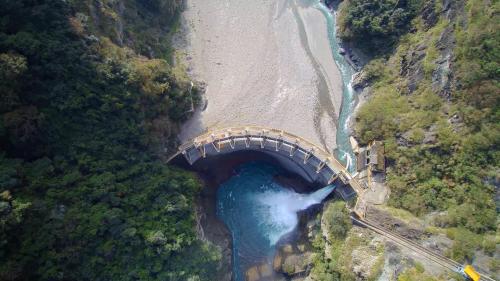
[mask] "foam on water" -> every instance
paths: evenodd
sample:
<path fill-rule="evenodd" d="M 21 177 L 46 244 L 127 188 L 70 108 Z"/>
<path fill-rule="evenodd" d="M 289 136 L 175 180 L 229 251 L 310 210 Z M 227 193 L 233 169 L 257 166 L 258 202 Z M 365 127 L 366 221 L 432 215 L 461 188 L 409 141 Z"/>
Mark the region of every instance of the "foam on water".
<path fill-rule="evenodd" d="M 276 244 L 277 241 L 284 235 L 292 231 L 298 225 L 297 211 L 304 210 L 311 206 L 320 202 L 333 191 L 334 187 L 335 186 L 331 185 L 318 190 L 311 194 L 300 194 L 288 189 L 281 190 L 277 191 L 273 190 L 266 191 L 262 193 L 255 193 L 253 198 L 255 201 L 257 216 L 263 219 L 259 224 L 262 228 L 268 230 L 266 234 L 267 239 L 271 246 Z"/>
<path fill-rule="evenodd" d="M 354 109 L 355 101 L 354 99 L 355 93 L 352 87 L 352 81 L 355 71 L 347 61 L 343 55 L 339 53 L 340 45 L 337 37 L 336 22 L 336 18 L 324 4 L 319 0 L 311 0 L 312 6 L 313 7 L 321 11 L 325 17 L 327 22 L 327 29 L 331 52 L 342 76 L 343 88 L 343 94 L 341 110 L 339 115 L 338 124 L 338 129 L 336 134 L 337 154 L 340 160 L 345 163 L 349 172 L 354 172 L 356 165 L 356 159 L 352 150 L 349 139 L 349 119 Z"/>
<path fill-rule="evenodd" d="M 328 186 L 309 194 L 300 194 L 275 182 L 273 176 L 282 172 L 278 168 L 262 162 L 246 163 L 236 168 L 236 175 L 220 186 L 217 193 L 217 215 L 225 222 L 232 234 L 233 242 L 233 270 L 236 281 L 244 280 L 243 271 L 249 266 L 258 263 L 270 263 L 273 257 L 276 243 L 286 234 L 294 230 L 298 223 L 297 212 L 319 203 L 334 190 L 334 186 Z"/>
<path fill-rule="evenodd" d="M 264 262 L 271 263 L 275 249 L 275 245 L 280 238 L 294 230 L 298 223 L 297 212 L 320 202 L 333 190 L 334 186 L 329 186 L 310 194 L 298 194 L 280 185 L 273 181 L 273 175 L 280 171 L 275 167 L 260 163 L 249 163 L 237 168 L 237 175 L 230 179 L 219 188 L 217 195 L 217 215 L 223 220 L 230 230 L 233 238 L 233 272 L 235 281 L 245 280 L 243 272 L 248 266 Z M 324 5 L 318 0 L 304 0 L 308 7 L 320 10 L 326 18 L 328 37 L 333 57 L 341 72 L 343 83 L 343 97 L 336 136 L 338 157 L 347 165 L 347 169 L 352 172 L 356 166 L 356 161 L 349 140 L 349 119 L 354 108 L 354 99 L 355 95 L 351 83 L 355 71 L 339 52 L 340 46 L 336 34 L 336 19 Z"/>

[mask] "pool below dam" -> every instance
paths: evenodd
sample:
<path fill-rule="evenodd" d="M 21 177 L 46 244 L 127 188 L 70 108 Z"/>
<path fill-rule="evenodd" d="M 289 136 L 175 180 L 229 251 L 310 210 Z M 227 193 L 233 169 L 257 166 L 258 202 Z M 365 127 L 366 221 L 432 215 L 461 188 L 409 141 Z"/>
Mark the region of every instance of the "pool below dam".
<path fill-rule="evenodd" d="M 256 264 L 271 264 L 274 256 L 277 242 L 283 237 L 293 232 L 298 224 L 298 212 L 319 203 L 331 193 L 335 187 L 330 185 L 308 194 L 297 193 L 291 188 L 275 181 L 277 175 L 283 174 L 281 168 L 265 162 L 258 161 L 242 164 L 236 167 L 233 176 L 221 184 L 217 192 L 217 215 L 226 225 L 231 233 L 233 242 L 232 255 L 234 280 L 238 281 L 245 280 L 245 270 Z"/>
<path fill-rule="evenodd" d="M 335 186 L 308 188 L 304 189 L 299 193 L 283 182 L 276 180 L 277 176 L 288 177 L 291 171 L 298 175 L 297 171 L 281 165 L 279 161 L 239 161 L 250 155 L 256 155 L 258 152 L 247 152 L 245 157 L 237 157 L 237 153 L 231 156 L 231 165 L 217 158 L 204 163 L 197 163 L 199 169 L 214 178 L 205 190 L 207 195 L 203 204 L 209 219 L 205 226 L 218 231 L 224 227 L 224 237 L 231 236 L 231 249 L 226 251 L 228 257 L 231 250 L 233 280 L 238 281 L 245 281 L 245 271 L 252 266 L 266 264 L 271 265 L 279 243 L 287 239 L 292 239 L 299 222 L 298 213 L 320 203 L 334 191 Z M 335 88 L 342 91 L 342 100 L 330 105 L 331 87 L 326 79 L 330 74 L 327 69 L 323 69 L 318 61 L 322 57 L 315 57 L 311 51 L 310 57 L 319 77 L 318 84 L 319 94 L 318 106 L 314 114 L 329 116 L 333 114 L 333 107 L 338 111 L 338 120 L 333 120 L 336 124 L 335 136 L 320 130 L 323 137 L 323 144 L 335 138 L 336 147 L 331 151 L 350 173 L 356 168 L 356 162 L 349 140 L 350 131 L 349 122 L 356 103 L 356 96 L 350 84 L 355 71 L 340 52 L 340 44 L 337 37 L 335 11 L 331 11 L 319 0 L 293 0 L 287 2 L 283 9 L 293 9 L 302 40 L 306 41 L 312 33 L 319 36 L 323 36 L 328 40 L 330 56 L 329 60 L 333 60 L 341 75 L 341 87 Z M 304 27 L 315 25 L 305 21 L 317 21 L 318 18 L 304 16 L 310 10 L 320 11 L 327 26 L 325 34 L 318 34 Z M 316 119 L 316 127 L 321 128 L 321 122 Z M 226 227 L 216 226 L 222 221 Z M 275 281 L 280 278 L 270 278 Z"/>

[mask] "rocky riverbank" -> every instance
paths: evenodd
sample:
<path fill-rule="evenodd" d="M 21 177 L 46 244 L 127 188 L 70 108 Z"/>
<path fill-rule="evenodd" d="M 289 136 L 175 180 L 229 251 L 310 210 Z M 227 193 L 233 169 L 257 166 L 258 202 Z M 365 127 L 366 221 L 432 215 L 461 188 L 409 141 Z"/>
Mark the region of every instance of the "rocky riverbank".
<path fill-rule="evenodd" d="M 320 220 L 318 215 L 322 213 L 322 204 L 319 204 L 299 213 L 299 223 L 295 231 L 281 238 L 276 247 L 276 252 L 272 264 L 259 264 L 252 267 L 247 270 L 245 275 L 247 281 L 266 281 L 305 280 L 310 273 L 315 253 L 312 243 L 319 231 Z"/>
<path fill-rule="evenodd" d="M 220 275 L 218 280 L 224 281 L 228 281 L 232 280 L 232 237 L 230 232 L 224 223 L 218 218 L 216 213 L 217 191 L 218 187 L 234 175 L 234 168 L 246 162 L 259 161 L 267 162 L 279 167 L 279 163 L 274 159 L 266 154 L 256 152 L 244 151 L 218 157 L 209 158 L 198 161 L 193 167 L 186 166 L 184 167 L 196 171 L 204 187 L 200 193 L 196 201 L 197 219 L 197 228 L 199 237 L 204 240 L 209 241 L 219 247 L 222 254 L 222 259 L 219 266 L 219 271 Z M 308 193 L 318 188 L 318 186 L 309 183 L 299 176 L 287 171 L 282 171 L 274 177 L 276 182 L 293 190 L 299 193 Z M 250 280 L 256 280 L 254 276 L 259 276 L 269 278 L 276 278 L 275 273 L 281 274 L 279 271 L 274 273 L 270 264 L 260 264 L 249 269 Z M 307 223 L 304 219 L 308 216 L 307 213 L 303 212 L 297 232 L 292 233 L 286 237 L 282 238 L 280 243 L 296 241 L 300 241 Z"/>

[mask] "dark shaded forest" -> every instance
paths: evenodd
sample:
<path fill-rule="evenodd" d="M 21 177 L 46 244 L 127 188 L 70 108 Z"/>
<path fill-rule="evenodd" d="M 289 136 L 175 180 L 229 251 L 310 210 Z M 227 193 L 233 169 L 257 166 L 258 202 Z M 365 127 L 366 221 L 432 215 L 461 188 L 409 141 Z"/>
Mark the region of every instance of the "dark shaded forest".
<path fill-rule="evenodd" d="M 196 100 L 196 91 L 191 92 L 186 81 L 176 75 L 168 59 L 171 55 L 168 37 L 181 7 L 181 0 L 114 1 L 0 0 L 0 11 L 0 280 L 212 280 L 220 254 L 210 245 L 197 240 L 194 229 L 193 199 L 201 186 L 190 173 L 166 166 L 161 161 L 158 151 L 168 153 L 175 144 L 174 138 L 179 122 L 186 119 L 192 102 Z"/>
<path fill-rule="evenodd" d="M 399 37 L 410 30 L 412 20 L 420 12 L 423 2 L 419 0 L 346 0 L 339 20 L 340 30 L 340 35 L 343 40 L 355 42 L 356 47 L 361 49 L 366 52 L 376 55 L 383 53 L 394 47 L 397 42 Z"/>

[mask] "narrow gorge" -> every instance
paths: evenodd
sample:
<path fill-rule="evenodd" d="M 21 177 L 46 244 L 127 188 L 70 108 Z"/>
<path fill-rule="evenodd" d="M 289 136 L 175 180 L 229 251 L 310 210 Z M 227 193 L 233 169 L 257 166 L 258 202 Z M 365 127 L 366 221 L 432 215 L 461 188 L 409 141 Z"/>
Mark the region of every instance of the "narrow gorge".
<path fill-rule="evenodd" d="M 500 281 L 500 63 L 500 1 L 485 0 L 0 0 L 0 280 L 10 281 L 382 281 Z"/>
<path fill-rule="evenodd" d="M 184 127 L 182 135 L 185 140 L 207 130 L 220 126 L 256 125 L 286 129 L 314 142 L 340 159 L 353 172 L 355 168 L 355 159 L 349 140 L 351 129 L 349 121 L 356 102 L 351 82 L 355 70 L 343 55 L 337 38 L 335 12 L 319 1 L 302 0 L 266 2 L 256 5 L 243 1 L 208 3 L 204 1 L 189 1 L 184 17 L 187 62 L 194 78 L 202 81 L 205 89 L 204 105 Z M 217 191 L 210 192 L 209 198 L 218 202 L 203 199 L 202 210 L 209 212 L 200 215 L 210 221 L 221 219 L 229 230 L 219 230 L 205 223 L 204 234 L 214 238 L 213 233 L 229 232 L 232 240 L 215 238 L 221 247 L 232 246 L 232 257 L 231 261 L 234 281 L 253 280 L 260 275 L 263 280 L 278 280 L 287 275 L 273 270 L 273 260 L 279 245 L 297 238 L 298 212 L 320 203 L 335 187 L 323 187 L 313 182 L 308 183 L 306 189 L 295 186 L 299 180 L 288 164 L 284 166 L 268 157 L 249 156 L 249 152 L 228 157 L 236 159 L 229 161 L 222 156 L 218 160 L 210 159 L 209 164 L 199 163 L 194 166 L 206 178 L 219 179 L 215 185 L 206 188 Z M 258 34 L 266 39 L 249 43 Z M 250 64 L 244 64 L 252 55 L 257 56 Z M 216 205 L 215 215 L 210 203 Z M 206 165 L 222 167 L 217 169 Z M 259 268 L 257 273 L 251 268 Z"/>

